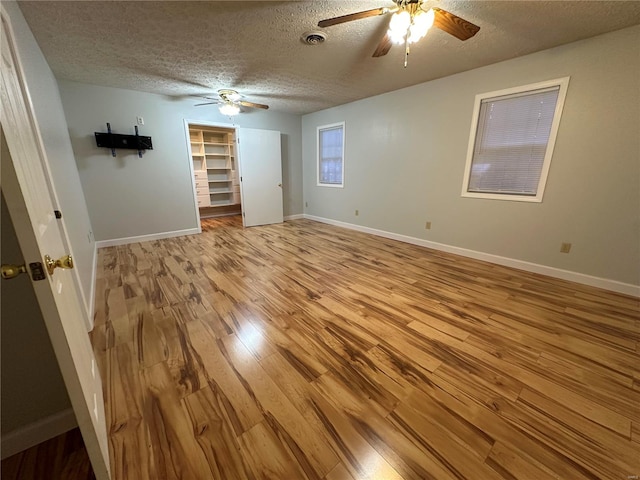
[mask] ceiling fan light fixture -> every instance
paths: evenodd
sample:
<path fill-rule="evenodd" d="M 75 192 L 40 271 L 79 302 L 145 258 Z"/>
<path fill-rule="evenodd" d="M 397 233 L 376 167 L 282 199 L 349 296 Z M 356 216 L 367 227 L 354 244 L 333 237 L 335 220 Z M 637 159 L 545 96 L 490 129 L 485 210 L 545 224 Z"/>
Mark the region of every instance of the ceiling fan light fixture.
<path fill-rule="evenodd" d="M 389 25 L 389 30 L 395 34 L 400 35 L 400 34 L 404 35 L 411 24 L 411 17 L 410 13 L 406 10 L 400 10 L 392 15 Z"/>
<path fill-rule="evenodd" d="M 229 101 L 234 102 L 240 100 L 241 96 L 237 91 L 230 89 L 219 89 L 218 92 L 219 97 L 225 101 Z"/>
<path fill-rule="evenodd" d="M 388 32 L 387 32 L 391 41 L 392 42 L 397 45 L 403 44 L 405 41 L 405 32 L 401 33 L 396 32 L 389 29 Z"/>
<path fill-rule="evenodd" d="M 435 20 L 435 13 L 433 9 L 430 9 L 426 12 L 420 11 L 413 17 L 413 21 L 414 25 L 418 26 L 418 28 L 426 33 L 433 25 Z"/>
<path fill-rule="evenodd" d="M 408 29 L 411 25 L 412 21 L 410 13 L 404 9 L 393 14 L 390 20 L 388 33 L 389 37 L 394 44 L 404 44 Z"/>
<path fill-rule="evenodd" d="M 231 102 L 224 102 L 219 108 L 220 113 L 227 116 L 234 116 L 240 113 L 240 108 L 236 105 Z"/>

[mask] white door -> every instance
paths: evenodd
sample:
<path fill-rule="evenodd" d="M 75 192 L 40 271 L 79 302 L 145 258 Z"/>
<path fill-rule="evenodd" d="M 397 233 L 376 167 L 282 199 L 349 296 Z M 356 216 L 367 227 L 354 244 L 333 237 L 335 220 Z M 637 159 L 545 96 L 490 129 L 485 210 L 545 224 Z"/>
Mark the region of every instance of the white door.
<path fill-rule="evenodd" d="M 241 187 L 243 219 L 245 227 L 278 223 L 283 223 L 283 200 L 280 131 L 240 128 L 238 132 L 238 145 Z"/>
<path fill-rule="evenodd" d="M 29 262 L 43 262 L 46 253 L 55 260 L 67 255 L 60 229 L 54 214 L 50 179 L 47 177 L 35 129 L 35 120 L 28 101 L 28 95 L 13 41 L 13 35 L 7 16 L 2 12 L 1 62 L 0 67 L 1 86 L 2 128 L 12 160 L 2 158 L 2 188 L 24 257 Z M 83 319 L 81 298 L 70 271 L 58 268 L 42 281 L 33 281 L 33 285 L 62 375 L 97 479 L 106 480 L 110 478 L 108 450 L 101 379 Z M 10 264 L 12 259 L 1 259 Z"/>

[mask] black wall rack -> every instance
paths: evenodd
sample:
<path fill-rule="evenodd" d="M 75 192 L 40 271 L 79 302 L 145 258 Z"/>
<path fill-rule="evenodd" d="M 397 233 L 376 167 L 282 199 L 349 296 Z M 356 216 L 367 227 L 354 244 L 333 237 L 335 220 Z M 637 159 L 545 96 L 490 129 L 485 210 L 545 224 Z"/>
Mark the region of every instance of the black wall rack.
<path fill-rule="evenodd" d="M 138 155 L 141 159 L 144 151 L 153 149 L 151 136 L 140 136 L 138 130 L 138 126 L 134 126 L 135 130 L 135 135 L 116 134 L 112 133 L 110 123 L 107 123 L 107 133 L 99 132 L 95 132 L 95 135 L 97 146 L 111 149 L 112 156 L 116 157 L 116 148 L 133 149 L 138 151 Z"/>

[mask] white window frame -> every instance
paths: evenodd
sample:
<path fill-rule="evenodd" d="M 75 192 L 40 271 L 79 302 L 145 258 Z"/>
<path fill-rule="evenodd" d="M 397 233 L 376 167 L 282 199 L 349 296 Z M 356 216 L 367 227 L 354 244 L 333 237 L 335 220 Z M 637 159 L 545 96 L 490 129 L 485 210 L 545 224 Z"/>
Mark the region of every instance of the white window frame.
<path fill-rule="evenodd" d="M 317 127 L 316 142 L 316 147 L 317 159 L 316 163 L 317 171 L 317 186 L 337 188 L 344 188 L 345 166 L 345 137 L 346 139 L 345 121 L 331 124 L 319 126 Z M 342 130 L 342 149 L 341 153 L 342 169 L 341 183 L 322 183 L 320 179 L 320 162 L 321 158 L 320 145 L 320 137 L 321 131 L 326 130 L 334 129 L 341 126 Z"/>
<path fill-rule="evenodd" d="M 465 169 L 462 190 L 462 197 L 479 198 L 497 200 L 532 202 L 542 202 L 543 197 L 559 126 L 563 110 L 570 77 L 562 78 L 480 94 L 476 94 Z M 533 94 L 536 90 L 540 90 L 552 87 L 559 87 L 558 97 L 539 181 L 536 195 L 523 195 L 508 193 L 485 193 L 468 191 L 475 146 L 481 103 L 484 100 L 529 92 Z"/>

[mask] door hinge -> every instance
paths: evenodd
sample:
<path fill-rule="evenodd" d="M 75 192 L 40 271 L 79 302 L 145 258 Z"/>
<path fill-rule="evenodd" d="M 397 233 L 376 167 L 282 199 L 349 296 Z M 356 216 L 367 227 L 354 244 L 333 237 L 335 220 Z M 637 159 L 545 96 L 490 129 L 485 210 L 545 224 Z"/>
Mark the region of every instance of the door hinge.
<path fill-rule="evenodd" d="M 242 212 L 243 217 L 247 217 L 246 216 L 245 212 Z"/>
<path fill-rule="evenodd" d="M 56 219 L 60 219 L 62 218 L 62 214 L 61 211 L 57 210 L 54 210 L 55 217 Z"/>
<path fill-rule="evenodd" d="M 240 176 L 240 181 L 242 181 L 242 176 Z"/>

